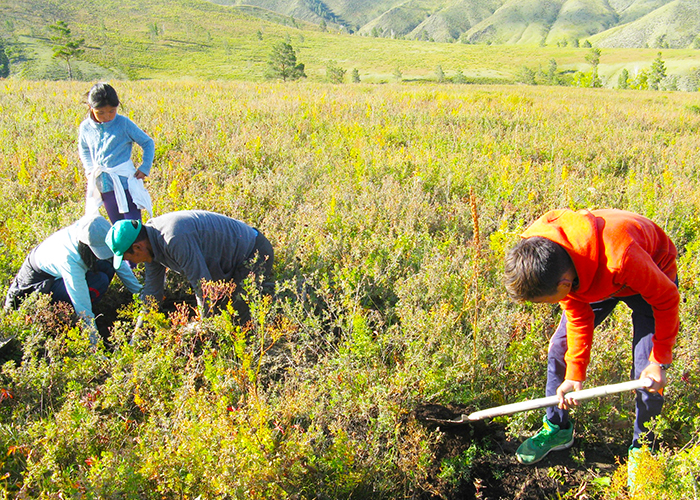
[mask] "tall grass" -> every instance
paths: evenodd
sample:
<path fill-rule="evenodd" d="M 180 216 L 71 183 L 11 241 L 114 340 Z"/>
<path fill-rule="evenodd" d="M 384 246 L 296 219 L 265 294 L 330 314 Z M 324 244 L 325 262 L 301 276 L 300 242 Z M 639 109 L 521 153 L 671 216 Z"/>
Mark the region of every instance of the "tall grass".
<path fill-rule="evenodd" d="M 128 346 L 135 307 L 127 306 L 111 331 L 115 350 L 94 358 L 80 332 L 48 313 L 42 301 L 2 317 L 2 331 L 23 341 L 24 357 L 4 364 L 0 386 L 13 397 L 0 397 L 3 433 L 0 443 L 2 483 L 10 494 L 85 495 L 93 497 L 374 498 L 449 495 L 451 485 L 440 479 L 440 447 L 445 437 L 410 417 L 417 405 L 458 403 L 481 407 L 543 394 L 546 345 L 558 317 L 557 308 L 511 304 L 499 283 L 504 252 L 528 223 L 549 208 L 624 208 L 653 218 L 672 236 L 680 251 L 680 287 L 683 298 L 682 322 L 664 415 L 657 425 L 671 455 L 698 434 L 697 312 L 700 240 L 698 159 L 700 143 L 696 95 L 679 94 L 512 87 L 284 84 L 160 82 L 116 82 L 126 114 L 156 139 L 156 158 L 149 184 L 156 214 L 191 208 L 213 210 L 244 220 L 267 234 L 276 249 L 276 290 L 271 300 L 249 285 L 254 322 L 241 330 L 226 312 L 189 329 L 186 307 L 149 315 L 146 338 L 135 347 Z M 0 274 L 4 290 L 32 246 L 82 215 L 85 183 L 76 148 L 77 126 L 85 114 L 81 84 L 7 81 L 0 83 Z M 626 379 L 631 364 L 629 319 L 621 312 L 596 333 L 589 385 Z M 625 442 L 631 434 L 631 400 L 621 395 L 577 409 L 582 436 Z M 540 415 L 530 413 L 503 420 L 512 436 L 520 435 L 535 425 Z M 124 298 L 115 284 L 113 301 Z"/>

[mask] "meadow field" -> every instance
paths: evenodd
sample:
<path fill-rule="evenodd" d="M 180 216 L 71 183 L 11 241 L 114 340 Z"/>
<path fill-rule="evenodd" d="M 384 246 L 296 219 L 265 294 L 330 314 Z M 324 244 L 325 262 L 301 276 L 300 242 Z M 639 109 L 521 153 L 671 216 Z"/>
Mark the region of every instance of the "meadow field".
<path fill-rule="evenodd" d="M 557 306 L 512 303 L 500 283 L 504 254 L 525 226 L 550 208 L 621 208 L 648 215 L 668 232 L 680 251 L 681 326 L 663 414 L 655 425 L 662 448 L 644 461 L 646 487 L 636 498 L 696 498 L 700 471 L 700 373 L 698 365 L 700 296 L 700 99 L 699 94 L 517 86 L 283 83 L 114 81 L 124 105 L 122 111 L 156 140 L 156 159 L 148 185 L 156 214 L 194 208 L 223 212 L 261 229 L 275 246 L 274 294 L 267 294 L 254 282 L 245 289 L 255 319 L 242 327 L 228 311 L 195 323 L 185 283 L 176 278 L 169 280 L 167 308 L 147 314 L 145 334 L 136 345 L 128 345 L 139 307 L 116 280 L 101 307 L 105 348 L 96 356 L 67 311 L 40 299 L 27 301 L 19 311 L 0 313 L 0 336 L 14 339 L 0 349 L 0 486 L 3 498 L 288 499 L 627 498 L 625 461 L 635 413 L 631 394 L 623 394 L 588 402 L 575 410 L 577 444 L 531 468 L 517 464 L 512 451 L 540 425 L 542 413 L 533 411 L 457 428 L 439 428 L 422 418 L 429 411 L 469 411 L 544 395 L 546 349 L 560 314 Z M 87 112 L 81 100 L 89 84 L 6 80 L 0 82 L 0 290 L 3 294 L 29 250 L 50 234 L 80 217 L 84 209 L 84 174 L 77 153 L 77 127 Z M 596 332 L 587 386 L 625 381 L 631 367 L 631 321 L 622 305 Z"/>

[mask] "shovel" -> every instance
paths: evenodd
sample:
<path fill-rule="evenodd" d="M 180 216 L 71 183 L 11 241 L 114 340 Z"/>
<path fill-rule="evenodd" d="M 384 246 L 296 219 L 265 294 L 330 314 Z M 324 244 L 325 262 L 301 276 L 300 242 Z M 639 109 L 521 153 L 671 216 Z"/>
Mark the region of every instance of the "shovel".
<path fill-rule="evenodd" d="M 451 424 L 458 424 L 470 421 L 476 421 L 491 417 L 507 415 L 524 411 L 558 405 L 559 399 L 557 395 L 547 397 L 529 400 L 517 403 L 509 404 L 474 412 L 468 415 L 462 415 L 456 419 L 446 420 L 430 419 L 440 423 Z M 600 386 L 579 391 L 570 392 L 566 394 L 566 399 L 572 399 L 576 401 L 581 401 L 616 393 L 652 387 L 653 381 L 651 378 L 645 378 L 621 383 Z"/>

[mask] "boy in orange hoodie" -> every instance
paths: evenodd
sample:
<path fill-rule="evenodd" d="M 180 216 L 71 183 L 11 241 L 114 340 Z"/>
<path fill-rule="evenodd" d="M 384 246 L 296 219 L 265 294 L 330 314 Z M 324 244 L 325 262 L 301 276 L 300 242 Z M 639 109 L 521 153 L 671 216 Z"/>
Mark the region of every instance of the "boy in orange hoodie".
<path fill-rule="evenodd" d="M 632 309 L 634 366 L 631 374 L 634 379 L 648 377 L 654 381 L 653 387 L 636 393 L 636 414 L 630 459 L 645 442 L 653 440 L 645 425 L 650 419 L 660 414 L 663 401 L 661 390 L 666 384 L 665 370 L 672 359 L 672 350 L 679 328 L 679 294 L 677 286 L 676 248 L 664 231 L 649 219 L 631 212 L 619 210 L 599 210 L 587 211 L 555 210 L 546 213 L 525 230 L 519 243 L 507 253 L 505 265 L 505 286 L 510 296 L 516 300 L 540 303 L 559 303 L 565 313 L 549 345 L 546 396 L 559 396 L 560 405 L 548 409 L 542 430 L 521 445 L 515 454 L 521 463 L 531 464 L 540 461 L 548 452 L 570 447 L 573 443 L 573 427 L 567 411 L 576 403 L 563 395 L 582 388 L 589 362 L 594 327 L 601 323 L 621 300 Z"/>

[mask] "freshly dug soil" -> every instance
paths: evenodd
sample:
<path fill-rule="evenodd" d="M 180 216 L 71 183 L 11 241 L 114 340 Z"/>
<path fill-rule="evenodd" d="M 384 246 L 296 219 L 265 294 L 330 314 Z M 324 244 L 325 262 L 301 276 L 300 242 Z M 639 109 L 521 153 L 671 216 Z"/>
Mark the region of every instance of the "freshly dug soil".
<path fill-rule="evenodd" d="M 437 422 L 458 419 L 463 414 L 468 414 L 476 409 L 457 405 L 423 405 L 415 410 L 414 417 L 430 429 L 444 434 L 441 446 L 436 452 L 435 476 L 433 480 L 440 495 L 429 494 L 422 498 L 431 499 L 465 500 L 469 499 L 492 500 L 541 500 L 558 499 L 568 492 L 569 498 L 582 499 L 592 498 L 589 494 L 591 480 L 596 477 L 610 476 L 626 458 L 627 448 L 624 444 L 612 447 L 604 443 L 586 442 L 576 439 L 571 449 L 549 453 L 540 463 L 532 465 L 521 465 L 515 457 L 515 452 L 525 436 L 518 440 L 508 439 L 504 427 L 489 420 L 459 423 Z M 442 462 L 446 459 L 458 457 L 475 444 L 480 451 L 471 464 L 467 478 L 465 473 L 458 485 L 443 485 L 437 476 Z"/>

